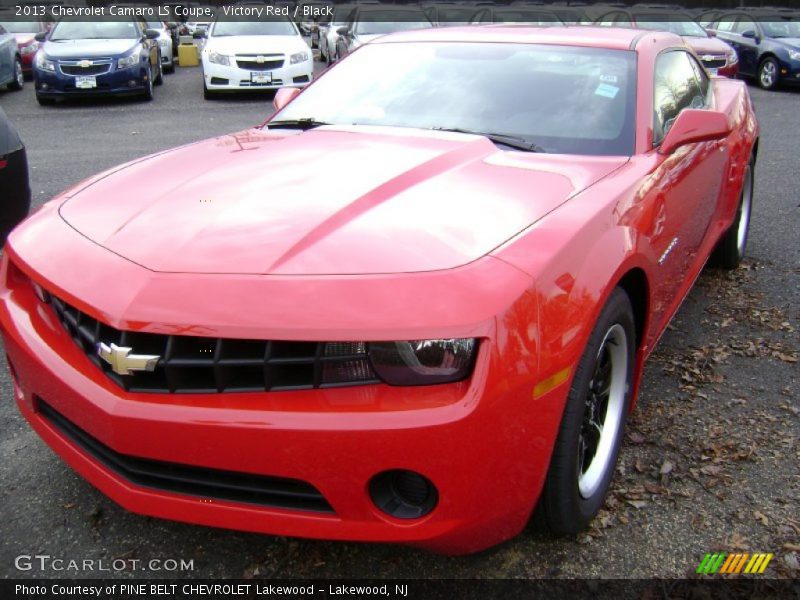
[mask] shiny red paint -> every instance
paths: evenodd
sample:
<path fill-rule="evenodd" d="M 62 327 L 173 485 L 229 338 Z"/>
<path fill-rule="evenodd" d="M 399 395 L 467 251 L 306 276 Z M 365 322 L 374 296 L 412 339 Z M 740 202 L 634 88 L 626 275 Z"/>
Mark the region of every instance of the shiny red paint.
<path fill-rule="evenodd" d="M 291 536 L 405 543 L 454 554 L 480 550 L 516 535 L 524 527 L 541 491 L 571 378 L 549 389 L 537 385 L 576 365 L 604 300 L 622 283 L 642 309 L 637 375 L 719 238 L 734 219 L 744 168 L 757 140 L 758 128 L 744 83 L 714 78 L 714 109 L 724 114 L 731 132 L 723 138 L 684 145 L 665 155 L 652 145 L 653 64 L 659 52 L 684 44 L 671 34 L 588 28 L 533 29 L 488 27 L 411 32 L 392 36 L 397 40 L 515 41 L 634 49 L 638 54 L 637 138 L 635 156 L 597 158 L 502 151 L 481 137 L 385 128 L 321 128 L 303 133 L 254 129 L 143 158 L 83 182 L 54 199 L 10 236 L 0 272 L 0 320 L 20 411 L 51 447 L 102 492 L 133 512 L 201 524 Z M 141 331 L 235 338 L 302 340 L 379 340 L 475 337 L 482 339 L 474 373 L 467 381 L 427 387 L 369 386 L 307 391 L 208 395 L 135 394 L 123 392 L 91 363 L 35 294 L 31 281 L 113 327 Z M 115 451 L 151 459 L 301 479 L 317 487 L 336 511 L 330 517 L 142 489 L 122 480 L 66 440 L 35 410 L 34 394 Z M 375 473 L 396 468 L 417 470 L 436 484 L 440 499 L 435 511 L 420 520 L 400 521 L 381 513 L 370 501 L 366 484 Z"/>

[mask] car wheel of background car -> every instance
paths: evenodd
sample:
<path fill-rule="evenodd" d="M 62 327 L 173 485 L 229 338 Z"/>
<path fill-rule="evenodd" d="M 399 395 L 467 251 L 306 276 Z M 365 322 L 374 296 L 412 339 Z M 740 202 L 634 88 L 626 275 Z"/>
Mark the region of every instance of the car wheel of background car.
<path fill-rule="evenodd" d="M 172 56 L 171 59 L 169 63 L 165 66 L 164 72 L 168 74 L 173 74 L 175 71 L 175 64 L 174 59 Z"/>
<path fill-rule="evenodd" d="M 540 526 L 557 535 L 573 534 L 585 528 L 601 508 L 614 473 L 628 411 L 631 385 L 635 362 L 635 327 L 632 307 L 628 295 L 618 287 L 613 292 L 603 309 L 591 334 L 585 351 L 577 366 L 566 404 L 545 484 L 537 509 L 536 521 Z"/>
<path fill-rule="evenodd" d="M 14 72 L 14 78 L 7 86 L 9 90 L 17 91 L 22 89 L 24 84 L 24 76 L 21 62 L 19 57 L 15 57 Z"/>
<path fill-rule="evenodd" d="M 761 87 L 766 90 L 773 90 L 777 85 L 779 77 L 779 66 L 776 60 L 771 57 L 767 57 L 760 63 L 758 71 L 758 82 Z"/>
<path fill-rule="evenodd" d="M 163 83 L 163 66 L 161 62 L 161 58 L 159 54 L 158 61 L 158 74 L 155 79 L 154 81 L 154 85 L 162 85 Z"/>
<path fill-rule="evenodd" d="M 154 86 L 153 79 L 152 66 L 149 66 L 147 80 L 144 93 L 143 94 L 143 99 L 146 101 L 150 101 L 154 99 L 153 84 Z"/>
<path fill-rule="evenodd" d="M 752 208 L 754 185 L 754 173 L 755 161 L 752 156 L 745 170 L 739 204 L 735 220 L 730 227 L 719 241 L 711 258 L 711 264 L 726 269 L 735 269 L 741 264 L 745 254 Z"/>
<path fill-rule="evenodd" d="M 44 106 L 50 106 L 55 104 L 55 99 L 51 98 L 44 97 L 40 95 L 37 92 L 36 97 L 36 99 L 39 105 Z"/>

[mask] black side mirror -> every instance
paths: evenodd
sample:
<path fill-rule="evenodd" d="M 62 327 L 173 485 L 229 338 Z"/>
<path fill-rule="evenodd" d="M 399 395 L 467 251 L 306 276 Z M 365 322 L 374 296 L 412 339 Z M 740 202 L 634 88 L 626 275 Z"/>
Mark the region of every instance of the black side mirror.
<path fill-rule="evenodd" d="M 756 31 L 754 30 L 747 30 L 742 33 L 743 37 L 751 39 L 758 41 L 758 37 Z"/>
<path fill-rule="evenodd" d="M 151 40 L 157 39 L 160 37 L 160 33 L 158 30 L 152 29 L 146 29 L 144 33 L 145 34 L 145 38 Z"/>
<path fill-rule="evenodd" d="M 345 26 L 344 26 L 337 28 L 337 34 L 341 36 L 346 37 L 350 35 L 350 31 L 349 27 Z"/>
<path fill-rule="evenodd" d="M 49 32 L 38 32 L 34 37 L 34 39 L 38 42 L 45 42 L 47 38 L 47 33 Z"/>

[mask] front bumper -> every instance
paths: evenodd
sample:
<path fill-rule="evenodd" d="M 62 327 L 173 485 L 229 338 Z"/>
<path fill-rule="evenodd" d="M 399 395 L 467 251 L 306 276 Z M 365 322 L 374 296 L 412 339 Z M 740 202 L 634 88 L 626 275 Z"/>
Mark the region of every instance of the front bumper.
<path fill-rule="evenodd" d="M 779 76 L 781 81 L 785 83 L 796 84 L 800 84 L 800 61 L 790 60 L 781 60 L 779 68 Z"/>
<path fill-rule="evenodd" d="M 93 75 L 96 79 L 96 88 L 81 89 L 76 87 L 77 77 L 65 74 L 60 71 L 60 67 L 56 66 L 56 72 L 47 71 L 34 67 L 33 72 L 35 88 L 37 95 L 48 98 L 138 94 L 146 90 L 148 73 L 145 66 L 141 64 L 125 69 L 114 69 L 107 73 Z"/>
<path fill-rule="evenodd" d="M 272 80 L 267 83 L 254 83 L 252 79 L 253 71 L 240 68 L 234 64 L 227 66 L 210 62 L 204 55 L 202 61 L 205 84 L 209 90 L 220 91 L 236 91 L 266 89 L 277 89 L 281 87 L 305 87 L 313 80 L 313 60 L 309 60 L 293 65 L 288 65 L 269 71 L 257 71 L 256 73 L 268 75 Z"/>
<path fill-rule="evenodd" d="M 480 550 L 516 535 L 525 526 L 543 483 L 565 393 L 563 387 L 535 400 L 535 410 L 530 406 L 535 373 L 515 371 L 521 362 L 487 330 L 471 380 L 448 385 L 408 388 L 374 385 L 321 390 L 215 395 L 132 394 L 122 391 L 93 364 L 66 333 L 48 305 L 42 304 L 29 286 L 8 283 L 8 256 L 15 257 L 12 240 L 0 277 L 8 284 L 0 287 L 0 322 L 19 409 L 42 438 L 73 468 L 107 496 L 134 513 L 212 526 L 299 537 L 405 543 L 455 555 Z M 333 510 L 328 513 L 263 506 L 157 489 L 132 483 L 77 446 L 43 415 L 37 397 L 111 450 L 127 456 L 218 470 L 300 480 L 316 487 Z M 429 515 L 416 520 L 399 520 L 382 513 L 371 500 L 367 484 L 377 474 L 390 469 L 408 469 L 422 474 L 437 486 L 439 503 Z M 126 261 L 105 253 L 123 271 L 131 267 Z M 27 269 L 27 273 L 46 287 L 53 285 Z M 91 243 L 74 238 L 80 247 Z"/>

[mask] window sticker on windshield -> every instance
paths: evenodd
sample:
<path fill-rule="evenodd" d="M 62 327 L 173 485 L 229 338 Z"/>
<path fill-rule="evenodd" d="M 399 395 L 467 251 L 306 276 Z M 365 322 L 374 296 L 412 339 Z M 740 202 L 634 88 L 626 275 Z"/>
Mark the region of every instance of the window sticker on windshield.
<path fill-rule="evenodd" d="M 599 78 L 601 82 L 610 83 L 617 83 L 618 80 L 616 75 L 601 74 Z"/>
<path fill-rule="evenodd" d="M 619 91 L 619 87 L 604 83 L 598 85 L 595 91 L 595 95 L 597 95 L 612 99 L 615 98 Z"/>

